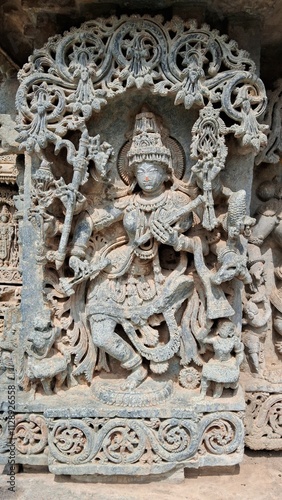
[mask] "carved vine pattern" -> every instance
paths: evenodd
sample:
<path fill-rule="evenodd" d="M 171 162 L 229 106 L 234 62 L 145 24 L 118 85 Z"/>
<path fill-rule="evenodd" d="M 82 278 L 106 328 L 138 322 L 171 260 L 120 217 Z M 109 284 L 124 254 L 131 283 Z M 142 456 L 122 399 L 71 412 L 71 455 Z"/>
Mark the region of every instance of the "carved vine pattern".
<path fill-rule="evenodd" d="M 111 420 L 94 418 L 59 420 L 55 419 L 49 421 L 50 432 L 49 437 L 50 454 L 57 463 L 67 463 L 76 465 L 91 462 L 103 465 L 108 463 L 129 465 L 139 463 L 143 464 L 148 463 L 180 462 L 194 457 L 198 450 L 202 454 L 220 455 L 224 453 L 228 455 L 237 451 L 240 446 L 243 433 L 243 425 L 241 419 L 229 412 L 203 416 L 198 423 L 198 418 L 184 419 L 173 418 L 169 419 L 129 419 L 115 418 Z"/>
<path fill-rule="evenodd" d="M 246 444 L 253 449 L 280 449 L 282 440 L 282 427 L 281 423 L 282 405 L 282 399 L 281 394 L 272 394 L 265 392 L 256 392 L 252 393 L 247 393 L 246 398 L 247 403 L 246 434 Z"/>

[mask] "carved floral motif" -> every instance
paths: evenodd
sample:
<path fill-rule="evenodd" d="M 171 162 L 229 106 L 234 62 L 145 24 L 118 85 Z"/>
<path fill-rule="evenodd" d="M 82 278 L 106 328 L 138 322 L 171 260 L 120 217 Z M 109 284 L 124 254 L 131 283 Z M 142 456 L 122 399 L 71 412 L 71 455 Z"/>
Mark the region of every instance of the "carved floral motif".
<path fill-rule="evenodd" d="M 254 75 L 254 65 L 246 52 L 238 49 L 236 43 L 228 40 L 216 31 L 211 31 L 207 25 L 197 28 L 195 21 L 184 23 L 178 17 L 165 24 L 160 16 L 153 18 L 134 16 L 130 18 L 124 16 L 119 19 L 112 17 L 105 23 L 103 19 L 87 22 L 78 29 L 74 29 L 62 38 L 50 39 L 43 49 L 36 50 L 19 74 L 21 84 L 17 97 L 17 105 L 20 116 L 19 141 L 30 152 L 35 151 L 41 155 L 48 142 L 57 145 L 68 130 L 83 130 L 93 110 L 97 112 L 116 95 L 125 92 L 128 87 L 148 87 L 151 92 L 166 96 L 174 95 L 176 104 L 184 103 L 187 109 L 194 105 L 205 107 L 204 96 L 212 103 L 221 103 L 223 113 L 236 122 L 231 130 L 242 140 L 242 145 L 257 152 L 265 143 L 264 127 L 256 122 L 256 118 L 262 114 L 265 108 L 265 96 L 262 82 Z M 234 103 L 233 95 L 238 95 Z"/>
<path fill-rule="evenodd" d="M 60 463 L 79 464 L 87 463 L 102 466 L 110 463 L 123 465 L 125 470 L 130 470 L 130 466 L 135 464 L 158 464 L 161 472 L 161 465 L 167 462 L 189 462 L 192 456 L 205 455 L 220 455 L 224 453 L 231 455 L 239 451 L 243 429 L 242 420 L 228 411 L 214 415 L 204 415 L 198 423 L 190 419 L 128 419 L 116 418 L 112 419 L 54 420 L 49 422 L 50 431 L 49 442 L 51 455 L 50 460 L 54 471 Z"/>
<path fill-rule="evenodd" d="M 15 446 L 18 452 L 24 455 L 39 454 L 45 449 L 47 443 L 48 435 L 48 429 L 44 418 L 41 416 L 33 414 L 28 415 L 16 415 L 15 420 L 15 428 L 13 437 L 15 441 Z"/>

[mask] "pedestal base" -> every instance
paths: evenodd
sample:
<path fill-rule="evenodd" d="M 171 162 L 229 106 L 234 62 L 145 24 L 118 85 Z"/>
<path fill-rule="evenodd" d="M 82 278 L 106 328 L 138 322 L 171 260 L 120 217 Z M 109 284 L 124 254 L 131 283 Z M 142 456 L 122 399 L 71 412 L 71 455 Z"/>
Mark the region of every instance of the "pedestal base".
<path fill-rule="evenodd" d="M 231 391 L 225 391 L 222 397 L 218 399 L 207 397 L 203 400 L 199 400 L 199 392 L 176 389 L 170 399 L 157 407 L 126 408 L 106 405 L 95 399 L 91 390 L 86 394 L 85 389 L 77 399 L 78 388 L 73 388 L 76 397 L 71 397 L 68 391 L 64 398 L 59 396 L 45 396 L 29 402 L 18 401 L 14 435 L 17 463 L 39 465 L 48 464 L 49 470 L 57 475 L 140 476 L 159 475 L 186 468 L 193 468 L 219 466 L 232 466 L 242 461 L 244 445 L 244 428 L 242 420 L 245 406 L 243 394 L 241 390 L 234 396 Z M 9 455 L 9 445 L 1 455 L 1 462 L 6 463 Z M 5 443 L 5 430 L 3 426 L 2 442 Z"/>

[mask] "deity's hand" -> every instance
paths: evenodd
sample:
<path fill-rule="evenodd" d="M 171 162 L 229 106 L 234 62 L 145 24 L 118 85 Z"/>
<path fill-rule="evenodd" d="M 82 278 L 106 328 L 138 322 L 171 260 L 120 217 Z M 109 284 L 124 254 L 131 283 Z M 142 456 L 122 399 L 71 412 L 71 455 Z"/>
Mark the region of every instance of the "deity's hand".
<path fill-rule="evenodd" d="M 157 221 L 157 220 L 152 222 L 151 226 L 151 230 L 153 235 L 157 241 L 161 243 L 166 244 L 173 246 L 177 245 L 178 239 L 178 234 L 177 230 L 173 228 L 167 223 L 163 221 Z"/>
<path fill-rule="evenodd" d="M 82 261 L 79 257 L 75 256 L 71 256 L 69 261 L 69 265 L 74 272 L 75 276 L 76 277 L 80 275 L 85 273 L 86 272 L 89 266 L 88 262 L 86 261 Z"/>
<path fill-rule="evenodd" d="M 81 210 L 85 203 L 86 199 L 80 192 L 75 189 L 71 183 L 67 185 L 62 183 L 60 178 L 56 183 L 56 194 L 57 196 L 61 201 L 65 208 L 67 208 L 69 204 L 75 204 L 75 210 L 76 212 L 79 208 Z"/>

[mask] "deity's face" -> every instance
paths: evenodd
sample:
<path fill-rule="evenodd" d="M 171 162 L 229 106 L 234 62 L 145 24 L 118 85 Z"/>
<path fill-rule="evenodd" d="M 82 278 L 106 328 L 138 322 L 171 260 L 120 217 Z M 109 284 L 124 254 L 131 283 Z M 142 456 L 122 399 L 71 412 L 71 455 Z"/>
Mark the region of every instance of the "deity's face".
<path fill-rule="evenodd" d="M 138 184 L 144 193 L 153 194 L 158 192 L 163 184 L 167 179 L 167 174 L 166 169 L 162 166 L 156 163 L 147 161 L 149 162 L 143 162 L 137 166 L 136 171 L 136 177 Z"/>
<path fill-rule="evenodd" d="M 234 334 L 234 330 L 235 328 L 233 324 L 231 323 L 223 323 L 219 329 L 218 331 L 219 335 L 221 338 L 225 338 L 232 337 Z"/>

